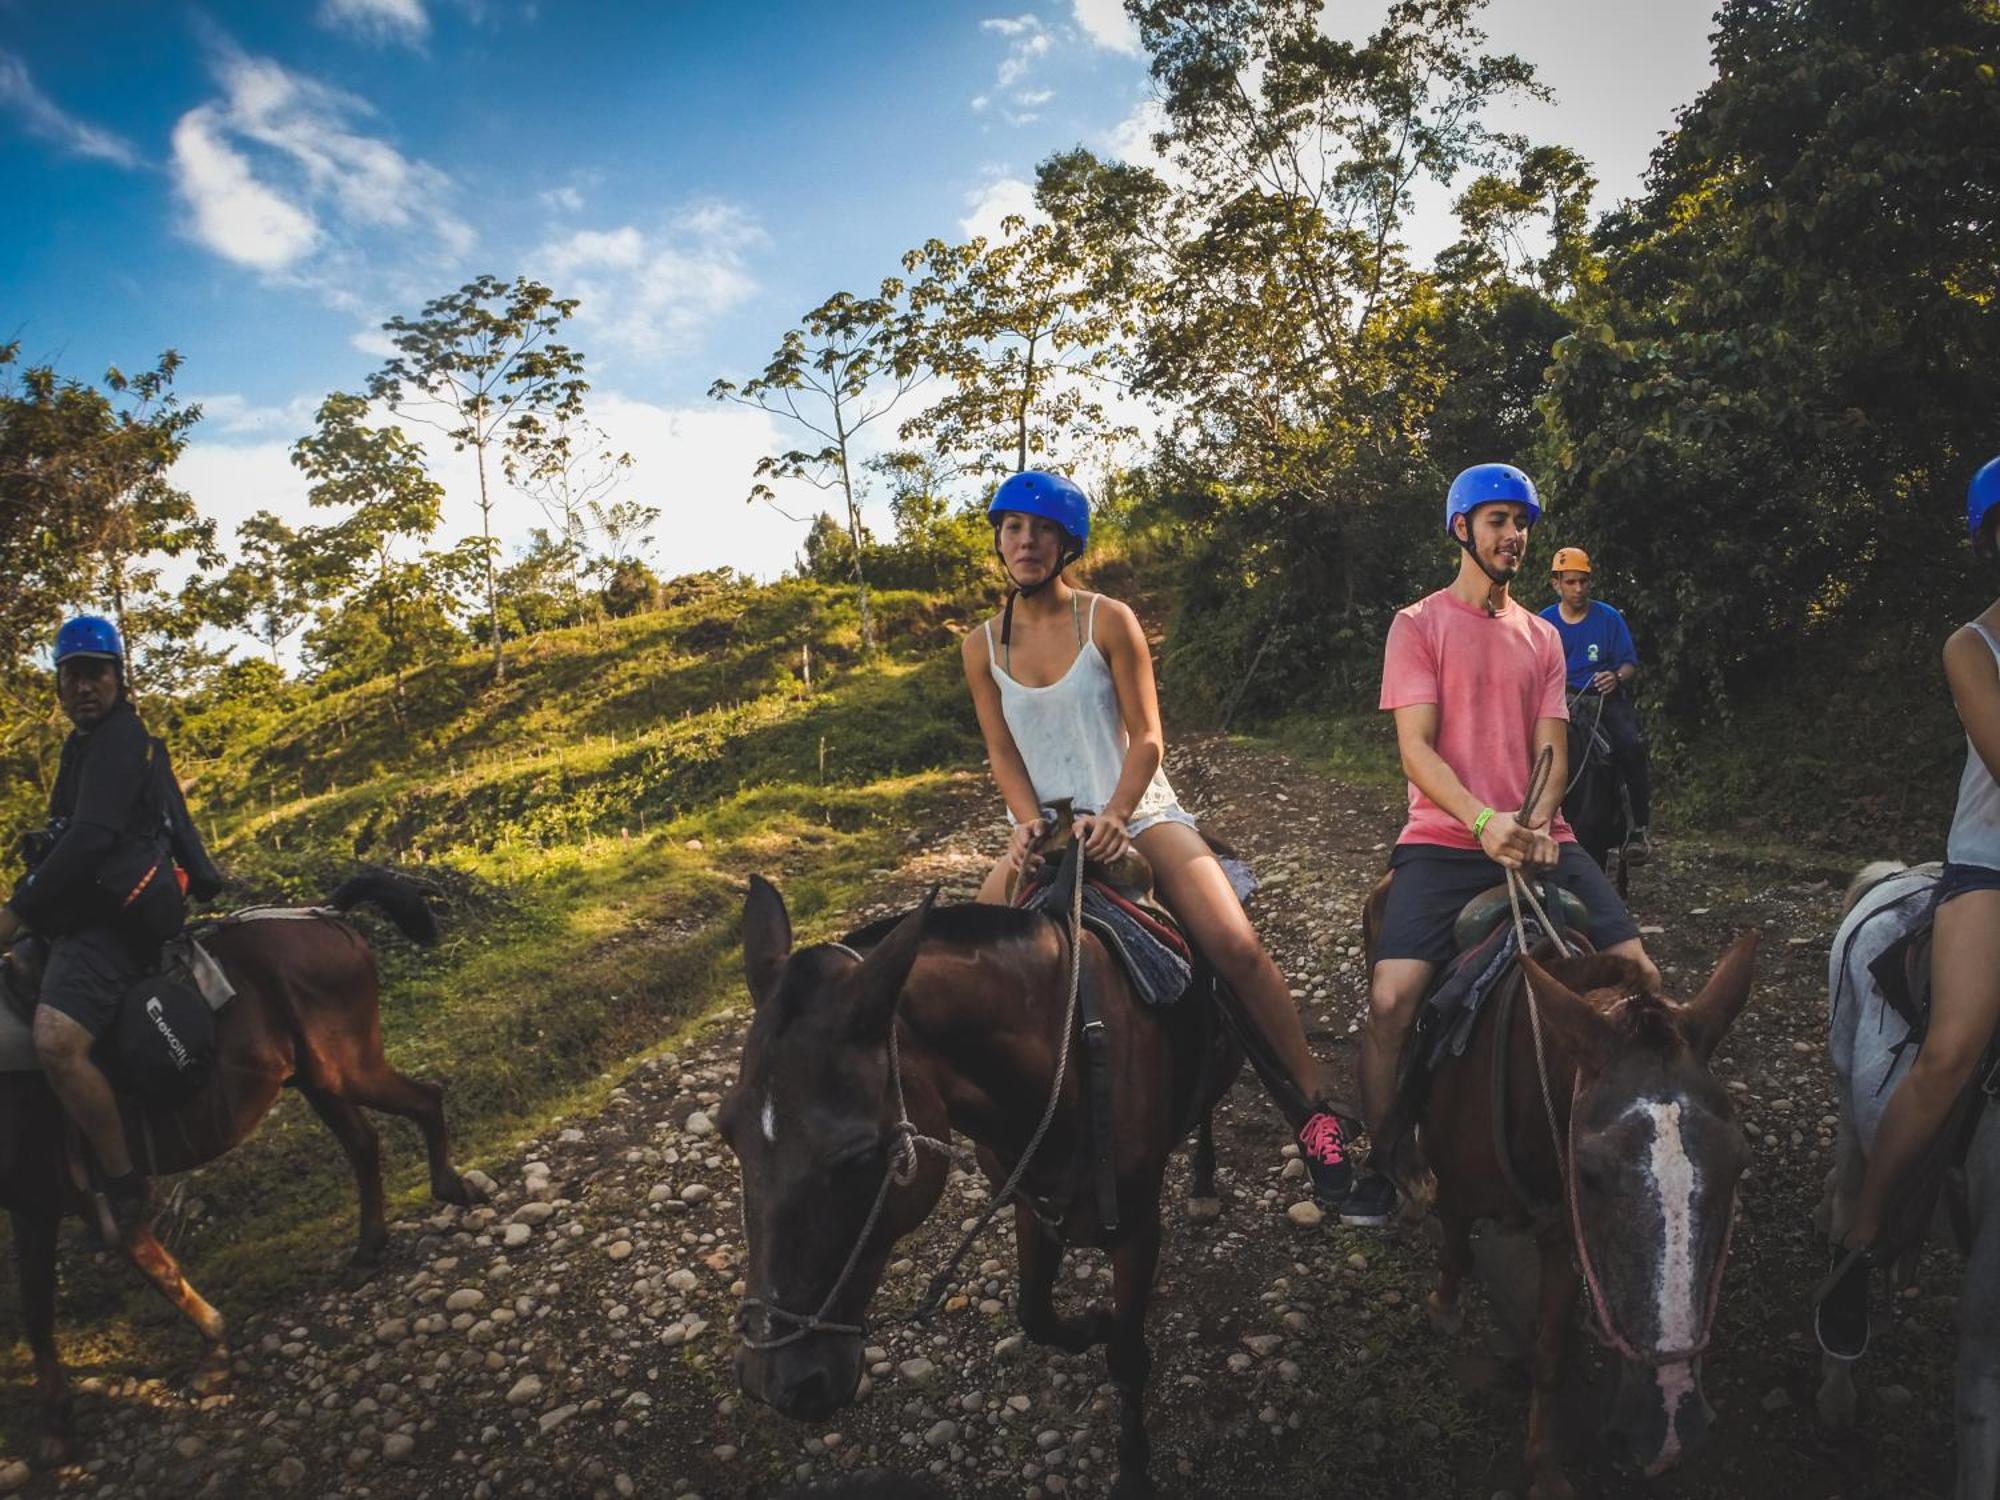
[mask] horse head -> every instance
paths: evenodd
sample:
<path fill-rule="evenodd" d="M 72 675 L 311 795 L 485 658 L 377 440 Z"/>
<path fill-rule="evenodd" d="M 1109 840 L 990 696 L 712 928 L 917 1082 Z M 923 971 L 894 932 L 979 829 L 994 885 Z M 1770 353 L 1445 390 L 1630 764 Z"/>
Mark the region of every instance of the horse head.
<path fill-rule="evenodd" d="M 839 943 L 793 950 L 789 917 L 775 887 L 753 875 L 743 920 L 746 979 L 755 1006 L 737 1077 L 719 1109 L 718 1127 L 740 1163 L 748 1266 L 735 1371 L 744 1393 L 790 1417 L 815 1420 L 854 1399 L 861 1379 L 866 1308 L 882 1276 L 894 1241 L 921 1222 L 943 1190 L 944 1161 L 910 1143 L 908 1120 L 930 1135 L 943 1135 L 943 1106 L 919 1079 L 896 1080 L 888 1048 L 899 996 L 916 959 L 931 901 L 927 899 L 863 957 Z"/>
<path fill-rule="evenodd" d="M 1707 1067 L 1714 1050 L 1748 1001 L 1758 935 L 1752 931 L 1731 946 L 1698 996 L 1682 1005 L 1644 993 L 1627 961 L 1606 955 L 1554 962 L 1551 969 L 1523 960 L 1555 1052 L 1576 1062 L 1566 1159 L 1574 1241 L 1601 1338 L 1622 1357 L 1610 1428 L 1649 1476 L 1667 1470 L 1704 1439 L 1710 1413 L 1700 1388 L 1700 1359 L 1716 1309 L 1735 1211 L 1737 1186 L 1750 1154 L 1726 1092 Z"/>

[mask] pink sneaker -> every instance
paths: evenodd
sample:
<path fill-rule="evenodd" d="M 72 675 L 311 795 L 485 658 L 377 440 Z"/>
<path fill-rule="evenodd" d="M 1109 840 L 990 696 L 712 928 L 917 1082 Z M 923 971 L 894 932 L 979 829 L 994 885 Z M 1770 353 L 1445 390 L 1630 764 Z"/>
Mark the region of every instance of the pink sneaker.
<path fill-rule="evenodd" d="M 1308 1119 L 1298 1133 L 1298 1141 L 1316 1197 L 1336 1205 L 1346 1198 L 1352 1188 L 1353 1170 L 1346 1156 L 1346 1143 L 1343 1129 L 1336 1116 L 1325 1110 L 1319 1110 Z"/>

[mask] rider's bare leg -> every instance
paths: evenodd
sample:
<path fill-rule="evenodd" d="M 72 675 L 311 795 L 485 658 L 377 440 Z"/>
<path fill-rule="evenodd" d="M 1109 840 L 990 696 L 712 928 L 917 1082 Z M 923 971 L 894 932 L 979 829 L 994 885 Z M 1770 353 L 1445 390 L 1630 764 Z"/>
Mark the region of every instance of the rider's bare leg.
<path fill-rule="evenodd" d="M 90 1055 L 94 1040 L 85 1028 L 52 1006 L 42 1005 L 35 1012 L 33 1038 L 38 1060 L 68 1115 L 88 1141 L 103 1172 L 110 1178 L 125 1178 L 132 1170 L 120 1113 L 112 1089 Z"/>
<path fill-rule="evenodd" d="M 1249 1021 L 1267 1042 L 1292 1084 L 1309 1104 L 1323 1098 L 1318 1064 L 1311 1054 L 1286 980 L 1262 944 L 1220 864 L 1201 836 L 1188 825 L 1167 821 L 1147 829 L 1133 841 L 1152 866 L 1159 896 L 1187 928 L 1192 941 L 1241 1003 Z"/>
<path fill-rule="evenodd" d="M 978 902 L 993 904 L 1008 904 L 1008 883 L 1012 870 L 1011 860 L 1003 855 L 992 867 L 982 881 L 977 897 Z"/>
<path fill-rule="evenodd" d="M 1375 964 L 1371 978 L 1369 1014 L 1363 1030 L 1360 1073 L 1364 1116 L 1371 1129 L 1380 1128 L 1394 1097 L 1398 1069 L 1404 1043 L 1436 967 L 1428 961 L 1413 959 L 1382 959 Z"/>
<path fill-rule="evenodd" d="M 1959 895 L 1936 910 L 1932 951 L 1932 1004 L 1929 1028 L 1914 1061 L 1884 1109 L 1846 1241 L 1849 1246 L 1871 1246 L 1878 1237 L 1892 1197 L 1935 1134 L 1977 1066 L 2000 1019 L 2000 890 L 1972 890 Z"/>

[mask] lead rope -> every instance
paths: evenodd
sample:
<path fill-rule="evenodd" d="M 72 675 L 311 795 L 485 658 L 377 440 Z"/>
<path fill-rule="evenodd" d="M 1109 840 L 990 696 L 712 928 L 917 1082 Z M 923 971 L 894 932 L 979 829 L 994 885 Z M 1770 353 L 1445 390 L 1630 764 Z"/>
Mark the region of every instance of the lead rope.
<path fill-rule="evenodd" d="M 739 1335 L 744 1346 L 755 1351 L 775 1350 L 818 1332 L 866 1336 L 866 1325 L 831 1322 L 826 1318 L 852 1276 L 882 1214 L 892 1186 L 907 1186 L 916 1178 L 919 1147 L 933 1149 L 949 1160 L 964 1163 L 971 1155 L 945 1141 L 920 1133 L 909 1116 L 903 1087 L 897 1026 L 892 1018 L 887 1052 L 898 1119 L 893 1127 L 897 1140 L 867 1217 L 833 1285 L 814 1314 L 802 1315 L 788 1311 L 767 1298 L 745 1297 L 739 1306 Z M 1070 915 L 1070 975 L 1068 995 L 1055 1076 L 1043 1117 L 1004 1186 L 965 1234 L 914 1310 L 897 1321 L 924 1322 L 933 1312 L 967 1251 L 998 1211 L 1013 1196 L 1059 1107 L 1073 1037 L 1080 993 L 1083 880 L 1080 866 L 1073 884 Z M 792 1331 L 777 1338 L 753 1339 L 747 1317 L 752 1308 L 763 1309 L 767 1331 L 773 1322 L 792 1325 Z M 860 955 L 839 943 L 840 947 L 859 960 Z M 1080 847 L 1073 856 L 1081 862 Z"/>

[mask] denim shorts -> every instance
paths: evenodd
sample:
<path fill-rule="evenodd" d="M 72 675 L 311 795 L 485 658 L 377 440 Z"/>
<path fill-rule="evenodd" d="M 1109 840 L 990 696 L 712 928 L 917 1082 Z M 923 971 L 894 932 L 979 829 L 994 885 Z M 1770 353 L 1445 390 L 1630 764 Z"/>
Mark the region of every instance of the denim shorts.
<path fill-rule="evenodd" d="M 2000 870 L 1984 866 L 1946 862 L 1935 890 L 1933 906 L 1941 906 L 1956 897 L 1970 891 L 2000 889 Z"/>

